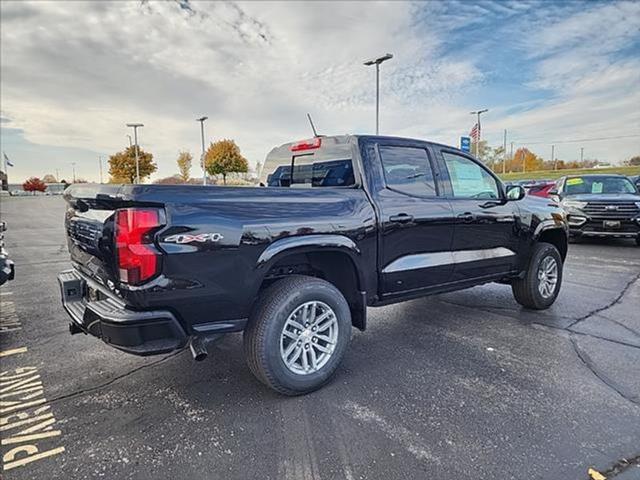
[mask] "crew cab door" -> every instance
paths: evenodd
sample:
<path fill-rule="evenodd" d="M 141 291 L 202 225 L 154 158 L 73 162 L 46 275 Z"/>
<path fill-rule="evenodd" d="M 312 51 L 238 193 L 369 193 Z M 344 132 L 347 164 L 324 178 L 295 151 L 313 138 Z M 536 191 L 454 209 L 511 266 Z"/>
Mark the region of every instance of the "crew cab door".
<path fill-rule="evenodd" d="M 518 238 L 516 231 L 516 219 L 517 207 L 514 202 L 507 202 L 500 182 L 486 167 L 471 157 L 467 156 L 456 150 L 440 147 L 436 148 L 443 176 L 443 190 L 452 206 L 455 217 L 455 226 L 452 245 L 454 264 L 453 281 L 462 281 L 494 276 L 512 271 L 515 267 Z"/>
<path fill-rule="evenodd" d="M 384 139 L 368 145 L 369 156 L 378 160 L 370 162 L 369 174 L 376 168 L 378 181 L 372 190 L 380 224 L 379 229 L 379 289 L 382 296 L 393 296 L 423 289 L 448 282 L 453 272 L 452 266 L 447 257 L 453 238 L 453 213 L 450 203 L 444 198 L 440 197 L 437 183 L 438 171 L 425 143 L 419 142 L 412 143 L 390 139 Z"/>

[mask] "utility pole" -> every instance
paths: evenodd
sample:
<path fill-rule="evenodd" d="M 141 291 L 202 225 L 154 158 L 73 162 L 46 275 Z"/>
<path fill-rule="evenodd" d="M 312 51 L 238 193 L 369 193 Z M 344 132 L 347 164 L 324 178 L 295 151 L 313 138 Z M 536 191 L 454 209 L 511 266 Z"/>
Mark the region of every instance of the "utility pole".
<path fill-rule="evenodd" d="M 393 54 L 388 53 L 380 57 L 363 62 L 365 66 L 370 66 L 375 65 L 376 69 L 376 135 L 379 135 L 379 78 L 380 64 L 387 60 L 393 58 Z"/>
<path fill-rule="evenodd" d="M 526 171 L 526 161 L 524 152 L 524 148 L 522 148 L 521 151 L 521 156 L 523 163 L 523 173 L 527 172 Z"/>
<path fill-rule="evenodd" d="M 128 123 L 127 126 L 134 129 L 135 152 L 136 170 L 136 183 L 138 184 L 140 183 L 139 162 L 139 151 L 138 147 L 137 128 L 145 126 L 140 123 Z"/>
<path fill-rule="evenodd" d="M 477 131 L 478 133 L 476 142 L 475 155 L 479 160 L 481 160 L 479 154 L 479 146 L 481 139 L 481 126 L 480 115 L 489 111 L 488 109 L 483 109 L 477 111 L 469 112 L 473 115 L 477 115 Z"/>
<path fill-rule="evenodd" d="M 208 118 L 207 116 L 203 116 L 200 118 L 196 119 L 196 121 L 200 122 L 201 128 L 201 140 L 202 146 L 201 163 L 203 171 L 203 185 L 207 185 L 207 175 L 205 161 L 205 151 L 204 128 L 204 123 Z"/>
<path fill-rule="evenodd" d="M 551 160 L 553 163 L 553 169 L 556 170 L 555 155 L 555 145 L 552 145 L 551 154 Z"/>
<path fill-rule="evenodd" d="M 71 163 L 72 167 L 72 174 L 73 183 L 77 182 L 76 181 L 75 167 L 76 163 L 74 162 Z"/>
<path fill-rule="evenodd" d="M 506 172 L 506 155 L 507 135 L 507 131 L 508 130 L 504 129 L 503 152 L 503 158 L 502 173 L 505 174 Z"/>
<path fill-rule="evenodd" d="M 513 147 L 514 149 L 514 142 L 510 142 L 510 157 L 509 157 L 512 162 L 514 158 Z M 514 166 L 512 163 L 512 167 Z"/>
<path fill-rule="evenodd" d="M 133 147 L 131 135 L 127 134 L 126 136 L 127 136 L 129 140 L 129 144 L 130 148 L 132 145 Z"/>
<path fill-rule="evenodd" d="M 580 163 L 583 163 L 584 153 L 584 149 L 585 148 L 581 147 L 580 158 Z"/>
<path fill-rule="evenodd" d="M 57 169 L 55 169 L 56 175 L 56 182 L 59 183 L 59 170 Z"/>
<path fill-rule="evenodd" d="M 100 155 L 98 156 L 99 166 L 99 172 L 100 184 L 104 183 L 103 182 L 103 177 L 102 160 L 102 156 Z"/>

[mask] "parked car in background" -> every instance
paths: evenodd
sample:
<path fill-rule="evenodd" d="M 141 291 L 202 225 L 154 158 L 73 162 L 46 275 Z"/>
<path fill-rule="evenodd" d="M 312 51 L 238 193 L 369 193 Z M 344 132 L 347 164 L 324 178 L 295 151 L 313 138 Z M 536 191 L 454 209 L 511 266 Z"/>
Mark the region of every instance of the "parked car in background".
<path fill-rule="evenodd" d="M 530 195 L 537 196 L 545 198 L 549 198 L 549 192 L 553 189 L 557 182 L 548 180 L 544 180 L 538 182 L 530 187 L 529 188 L 527 193 Z"/>
<path fill-rule="evenodd" d="M 604 175 L 592 174 L 588 175 L 562 177 L 557 183 L 557 188 L 550 191 L 549 196 L 559 201 L 561 206 L 566 211 L 571 237 L 605 237 L 632 238 L 636 240 L 636 244 L 640 246 L 640 194 L 637 188 L 627 176 L 610 174 Z"/>
<path fill-rule="evenodd" d="M 71 333 L 86 332 L 121 350 L 138 355 L 157 354 L 189 346 L 196 361 L 207 356 L 206 340 L 226 333 L 244 331 L 245 356 L 250 369 L 260 381 L 282 394 L 295 395 L 313 391 L 328 381 L 348 348 L 352 326 L 364 330 L 368 306 L 382 306 L 430 294 L 462 289 L 489 282 L 509 284 L 517 302 L 530 309 L 547 309 L 558 296 L 568 241 L 565 215 L 558 206 L 526 196 L 520 185 L 505 189 L 496 175 L 471 156 L 455 148 L 419 140 L 390 137 L 346 135 L 314 138 L 275 147 L 267 157 L 260 182 L 264 187 L 247 188 L 158 185 L 72 185 L 66 192 L 66 232 L 73 268 L 59 275 L 64 306 L 71 317 Z"/>
<path fill-rule="evenodd" d="M 639 191 L 640 191 L 640 175 L 638 175 L 630 177 L 631 180 Z"/>
<path fill-rule="evenodd" d="M 9 259 L 8 253 L 5 249 L 4 240 L 4 234 L 7 228 L 6 222 L 0 220 L 0 285 L 1 285 L 14 278 L 15 274 L 15 269 L 13 261 Z"/>

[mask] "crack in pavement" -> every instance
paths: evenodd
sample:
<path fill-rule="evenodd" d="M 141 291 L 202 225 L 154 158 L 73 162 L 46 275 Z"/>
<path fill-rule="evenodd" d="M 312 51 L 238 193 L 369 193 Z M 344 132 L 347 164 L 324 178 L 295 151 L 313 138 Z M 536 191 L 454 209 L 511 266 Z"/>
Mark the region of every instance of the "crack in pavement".
<path fill-rule="evenodd" d="M 183 353 L 187 349 L 182 349 L 169 354 L 158 360 L 135 368 L 123 374 L 117 376 L 102 384 L 97 385 L 93 387 L 82 389 L 50 399 L 47 403 L 52 404 L 73 398 L 100 390 L 117 382 L 122 379 L 127 377 L 139 371 L 155 366 L 164 362 Z"/>
<path fill-rule="evenodd" d="M 640 408 L 640 398 L 634 395 L 626 393 L 623 390 L 619 385 L 605 374 L 597 369 L 595 364 L 586 352 L 580 348 L 574 337 L 575 334 L 571 334 L 569 339 L 578 357 L 587 368 L 601 381 L 610 388 L 616 392 L 622 397 Z"/>
<path fill-rule="evenodd" d="M 604 476 L 608 479 L 612 478 L 624 472 L 630 468 L 636 467 L 640 468 L 640 454 L 639 454 L 629 459 L 623 458 L 619 460 L 611 467 L 605 471 L 601 472 Z"/>
<path fill-rule="evenodd" d="M 640 345 L 629 343 L 623 341 L 601 336 L 591 333 L 569 330 L 565 328 L 556 326 L 548 325 L 534 322 L 530 324 L 535 328 L 542 330 L 550 329 L 551 330 L 556 330 L 561 332 L 565 338 L 569 338 L 573 335 L 577 335 L 584 336 L 617 344 L 623 346 L 627 347 L 640 349 Z"/>
<path fill-rule="evenodd" d="M 640 279 L 640 272 L 627 283 L 618 296 L 604 306 L 598 308 L 574 320 L 571 324 L 566 327 L 551 326 L 542 324 L 532 321 L 531 325 L 545 328 L 544 327 L 561 331 L 566 332 L 573 349 L 580 360 L 599 380 L 622 397 L 636 406 L 640 406 L 640 398 L 628 393 L 614 381 L 598 369 L 587 353 L 579 347 L 576 337 L 578 335 L 586 336 L 606 341 L 633 348 L 640 348 L 638 345 L 631 344 L 621 341 L 584 332 L 579 332 L 572 329 L 577 324 L 599 313 L 607 310 L 620 302 L 634 283 Z M 503 316 L 513 319 L 519 320 L 507 314 L 498 312 L 477 306 L 471 306 L 439 299 L 440 302 L 466 308 L 475 309 L 496 315 Z M 635 331 L 623 325 L 616 321 L 613 321 L 636 335 Z M 508 308 L 503 307 L 498 310 L 510 310 L 515 313 L 515 311 Z"/>
<path fill-rule="evenodd" d="M 577 319 L 572 323 L 566 327 L 567 331 L 573 327 L 577 324 L 591 317 L 592 316 L 609 309 L 620 302 L 626 293 L 633 284 L 640 279 L 640 273 L 638 273 L 627 283 L 618 296 L 606 305 L 598 308 Z"/>

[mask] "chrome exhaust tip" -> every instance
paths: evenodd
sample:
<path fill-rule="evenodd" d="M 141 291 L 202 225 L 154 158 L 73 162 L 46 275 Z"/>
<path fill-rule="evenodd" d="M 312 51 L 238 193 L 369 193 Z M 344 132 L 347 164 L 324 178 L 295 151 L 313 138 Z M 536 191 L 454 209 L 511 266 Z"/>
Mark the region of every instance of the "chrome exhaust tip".
<path fill-rule="evenodd" d="M 208 353 L 204 342 L 201 337 L 197 336 L 193 336 L 190 341 L 189 346 L 190 350 L 195 361 L 203 361 L 207 357 Z"/>

